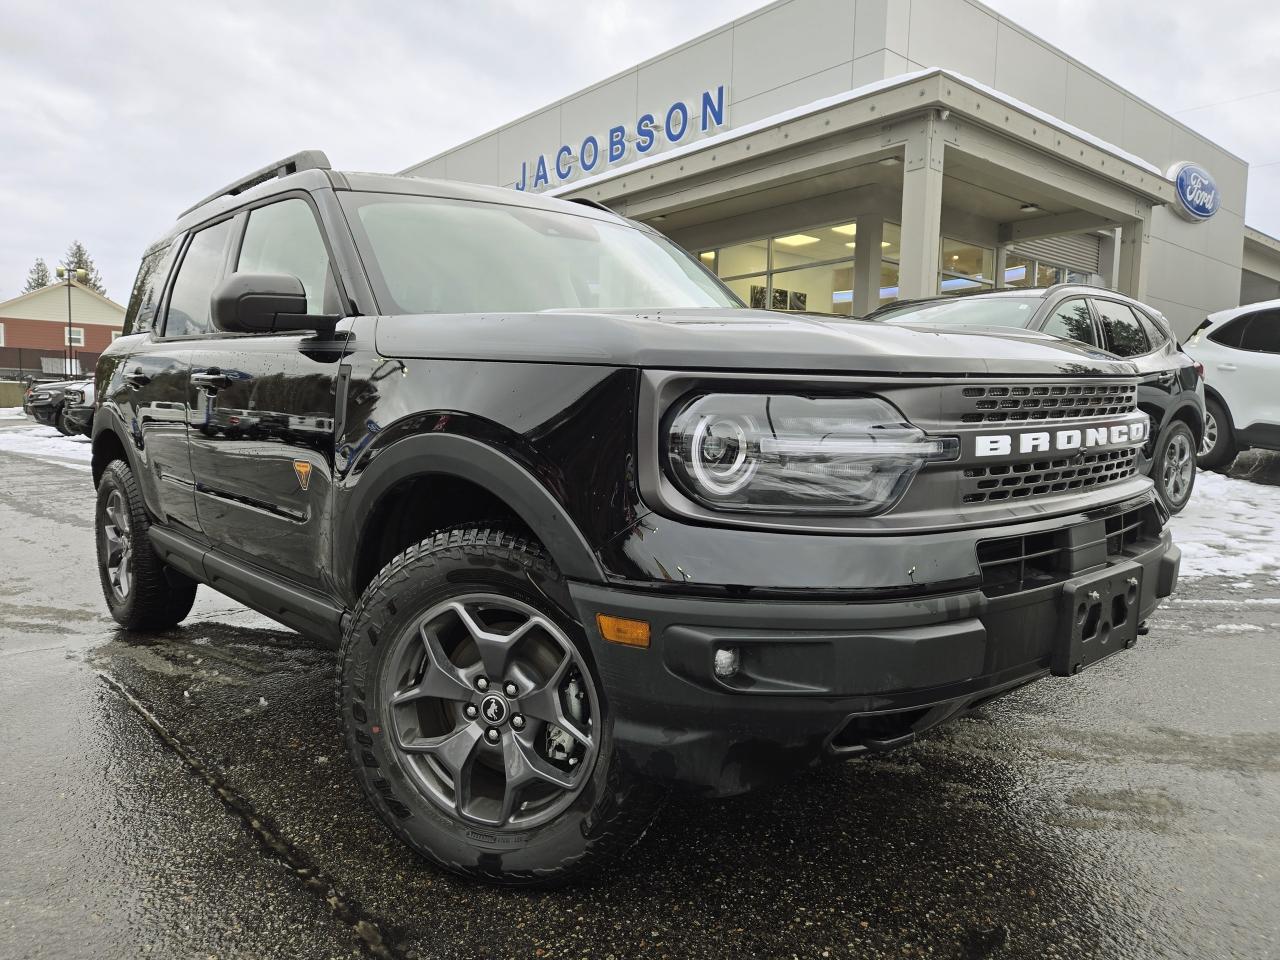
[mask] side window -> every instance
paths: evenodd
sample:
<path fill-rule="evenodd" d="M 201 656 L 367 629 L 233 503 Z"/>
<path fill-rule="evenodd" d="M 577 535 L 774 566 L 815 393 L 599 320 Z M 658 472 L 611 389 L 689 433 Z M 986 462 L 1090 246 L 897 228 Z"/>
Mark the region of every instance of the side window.
<path fill-rule="evenodd" d="M 125 335 L 146 332 L 152 329 L 155 314 L 177 245 L 170 238 L 152 246 L 144 255 L 133 286 L 126 312 L 123 331 Z"/>
<path fill-rule="evenodd" d="M 1043 327 L 1043 332 L 1067 339 L 1091 345 L 1098 346 L 1096 333 L 1087 302 L 1083 299 L 1072 299 L 1061 302 L 1053 311 Z"/>
<path fill-rule="evenodd" d="M 1240 343 L 1241 349 L 1274 354 L 1280 354 L 1280 311 L 1263 311 L 1249 315 L 1250 322 L 1243 332 Z"/>
<path fill-rule="evenodd" d="M 164 332 L 167 337 L 196 335 L 206 333 L 212 329 L 210 300 L 212 292 L 220 277 L 226 253 L 226 247 L 232 231 L 232 220 L 225 220 L 195 234 L 188 246 L 178 271 L 169 300 Z"/>
<path fill-rule="evenodd" d="M 294 276 L 302 282 L 308 300 L 308 314 L 332 314 L 341 312 L 327 253 L 320 230 L 309 204 L 299 198 L 291 198 L 250 211 L 248 221 L 235 272 L 282 274 Z"/>
<path fill-rule="evenodd" d="M 1244 314 L 1233 319 L 1213 330 L 1208 335 L 1208 339 L 1221 345 L 1234 348 L 1240 348 L 1243 334 L 1252 315 Z"/>
<path fill-rule="evenodd" d="M 1169 338 L 1165 333 L 1161 325 L 1141 311 L 1134 311 L 1137 315 L 1143 329 L 1153 349 L 1158 349 L 1169 343 Z"/>
<path fill-rule="evenodd" d="M 1112 301 L 1096 300 L 1095 305 L 1098 310 L 1107 342 L 1107 348 L 1121 357 L 1132 357 L 1148 352 L 1151 347 L 1132 309 L 1126 305 Z"/>

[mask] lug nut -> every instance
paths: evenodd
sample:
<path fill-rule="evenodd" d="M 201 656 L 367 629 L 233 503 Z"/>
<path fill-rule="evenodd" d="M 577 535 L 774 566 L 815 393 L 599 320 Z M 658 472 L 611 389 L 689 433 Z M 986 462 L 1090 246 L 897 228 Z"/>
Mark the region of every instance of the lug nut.
<path fill-rule="evenodd" d="M 481 676 L 476 679 L 475 684 L 478 690 L 482 691 L 487 691 L 490 682 L 485 677 Z"/>
<path fill-rule="evenodd" d="M 464 715 L 469 719 L 475 720 L 479 714 L 478 707 L 474 704 L 467 704 L 464 709 Z"/>
<path fill-rule="evenodd" d="M 511 724 L 514 729 L 519 730 L 523 729 L 525 725 L 525 721 L 522 715 L 518 714 L 514 714 L 511 718 Z"/>
<path fill-rule="evenodd" d="M 486 739 L 489 743 L 496 744 L 500 738 L 500 732 L 495 728 L 489 728 L 485 734 Z"/>
<path fill-rule="evenodd" d="M 508 681 L 504 686 L 504 693 L 507 697 L 512 698 L 516 696 L 518 691 L 516 685 L 512 682 Z"/>

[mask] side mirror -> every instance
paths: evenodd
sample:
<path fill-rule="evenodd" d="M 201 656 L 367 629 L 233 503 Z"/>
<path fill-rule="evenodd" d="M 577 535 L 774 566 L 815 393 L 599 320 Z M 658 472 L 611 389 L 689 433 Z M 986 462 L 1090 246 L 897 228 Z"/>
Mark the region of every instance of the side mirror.
<path fill-rule="evenodd" d="M 314 330 L 330 333 L 336 321 L 335 317 L 311 315 L 307 314 L 307 299 L 302 282 L 297 277 L 281 274 L 234 273 L 222 280 L 211 294 L 211 314 L 215 326 L 224 331 L 238 333 L 277 333 Z"/>

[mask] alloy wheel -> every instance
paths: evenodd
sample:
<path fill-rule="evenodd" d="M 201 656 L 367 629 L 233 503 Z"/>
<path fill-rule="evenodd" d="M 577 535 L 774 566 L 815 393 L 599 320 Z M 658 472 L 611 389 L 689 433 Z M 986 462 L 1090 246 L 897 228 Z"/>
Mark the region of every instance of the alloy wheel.
<path fill-rule="evenodd" d="M 1215 416 L 1207 410 L 1205 414 L 1203 435 L 1198 454 L 1202 457 L 1208 456 L 1216 445 L 1218 438 L 1218 425 Z"/>
<path fill-rule="evenodd" d="M 117 489 L 111 492 L 106 504 L 102 534 L 106 548 L 104 552 L 109 584 L 118 601 L 127 600 L 132 584 L 132 539 L 128 505 L 122 492 Z"/>
<path fill-rule="evenodd" d="M 531 829 L 552 820 L 571 804 L 589 778 L 598 747 L 598 703 L 587 665 L 562 628 L 522 600 L 492 594 L 467 594 L 436 603 L 397 638 L 381 680 L 388 732 L 402 762 L 431 801 L 452 817 L 498 829 Z"/>
<path fill-rule="evenodd" d="M 1164 459 L 1162 478 L 1163 487 L 1168 499 L 1174 503 L 1181 503 L 1186 497 L 1193 477 L 1194 463 L 1191 440 L 1181 431 L 1170 438 Z"/>

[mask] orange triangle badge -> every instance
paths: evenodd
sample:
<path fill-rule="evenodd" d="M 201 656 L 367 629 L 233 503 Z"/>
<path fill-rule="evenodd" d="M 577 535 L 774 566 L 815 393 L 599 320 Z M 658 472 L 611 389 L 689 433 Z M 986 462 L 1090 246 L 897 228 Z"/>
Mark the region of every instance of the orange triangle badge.
<path fill-rule="evenodd" d="M 304 491 L 308 491 L 312 470 L 312 466 L 310 462 L 303 460 L 293 460 L 293 467 L 301 489 Z"/>

